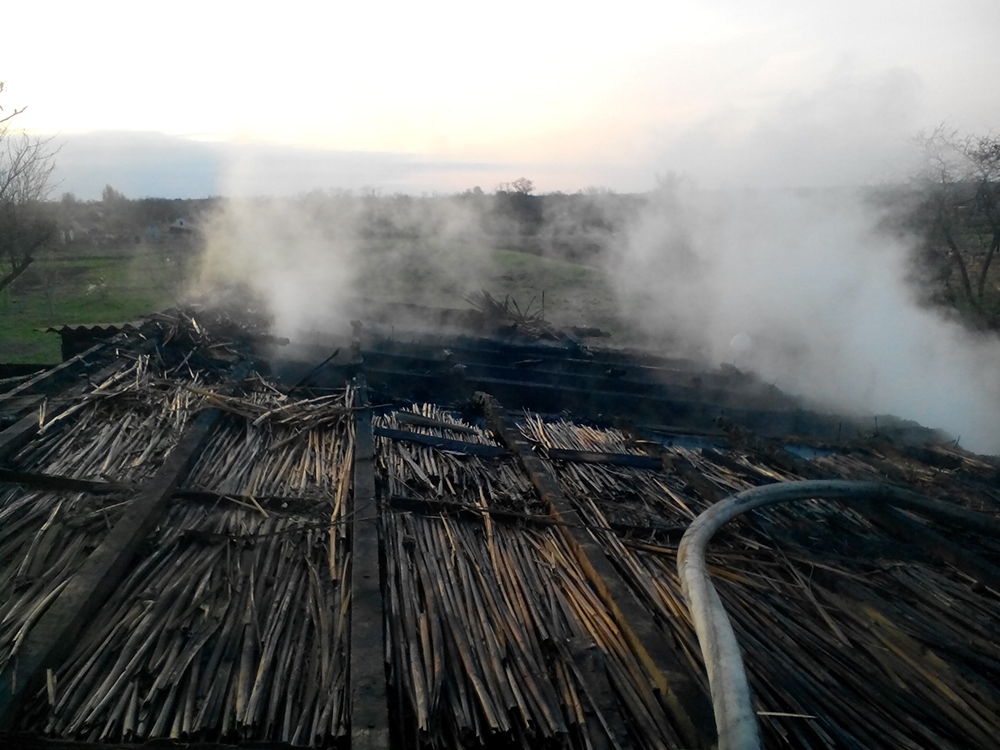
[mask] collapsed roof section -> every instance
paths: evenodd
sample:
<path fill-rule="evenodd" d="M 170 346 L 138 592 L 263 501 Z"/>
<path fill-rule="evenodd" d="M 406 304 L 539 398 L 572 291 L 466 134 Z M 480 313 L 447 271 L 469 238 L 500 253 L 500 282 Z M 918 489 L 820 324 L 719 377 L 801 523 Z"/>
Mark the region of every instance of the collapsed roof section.
<path fill-rule="evenodd" d="M 851 506 L 816 500 L 756 511 L 729 524 L 709 550 L 709 565 L 743 651 L 761 732 L 768 748 L 985 747 L 1000 730 L 1000 649 L 992 635 L 1000 618 L 997 466 L 951 446 L 906 444 L 899 436 L 930 436 L 904 424 L 896 436 L 847 434 L 844 421 L 804 413 L 794 402 L 736 372 L 697 374 L 689 363 L 588 351 L 577 345 L 400 335 L 360 326 L 351 340 L 294 349 L 268 367 L 260 357 L 278 343 L 228 317 L 176 312 L 158 316 L 0 395 L 0 729 L 22 746 L 80 746 L 160 740 L 345 747 L 710 747 L 717 737 L 704 662 L 677 572 L 677 544 L 695 517 L 730 494 L 774 483 L 821 478 L 885 480 L 921 492 L 948 510 L 932 516 L 871 503 Z"/>

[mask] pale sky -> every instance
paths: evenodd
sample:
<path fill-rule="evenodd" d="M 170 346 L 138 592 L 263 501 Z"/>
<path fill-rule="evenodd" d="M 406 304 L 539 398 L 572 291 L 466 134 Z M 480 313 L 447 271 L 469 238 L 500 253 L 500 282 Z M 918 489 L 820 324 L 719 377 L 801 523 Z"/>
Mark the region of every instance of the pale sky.
<path fill-rule="evenodd" d="M 0 58 L 4 108 L 28 106 L 19 124 L 40 133 L 58 133 L 61 188 L 94 198 L 107 181 L 131 197 L 371 187 L 387 191 L 452 191 L 528 176 L 542 192 L 598 185 L 620 190 L 645 190 L 667 171 L 685 172 L 703 186 L 848 184 L 883 179 L 899 170 L 909 137 L 943 122 L 972 133 L 1000 129 L 1000 0 L 743 0 L 685 0 L 681 2 L 421 2 L 343 3 L 125 2 L 36 2 L 4 8 Z"/>

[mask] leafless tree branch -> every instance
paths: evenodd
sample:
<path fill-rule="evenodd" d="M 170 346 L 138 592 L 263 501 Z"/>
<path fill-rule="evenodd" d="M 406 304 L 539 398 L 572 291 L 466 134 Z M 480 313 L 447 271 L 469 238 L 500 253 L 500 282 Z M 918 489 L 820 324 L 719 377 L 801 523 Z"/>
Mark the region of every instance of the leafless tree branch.
<path fill-rule="evenodd" d="M 55 229 L 50 219 L 46 217 L 42 205 L 50 192 L 55 153 L 50 139 L 37 137 L 12 128 L 10 121 L 25 109 L 15 109 L 0 120 L 0 262 L 9 269 L 0 273 L 0 289 L 5 288 L 23 273 L 33 261 L 37 252 L 51 240 Z M 0 94 L 4 87 L 0 82 Z"/>

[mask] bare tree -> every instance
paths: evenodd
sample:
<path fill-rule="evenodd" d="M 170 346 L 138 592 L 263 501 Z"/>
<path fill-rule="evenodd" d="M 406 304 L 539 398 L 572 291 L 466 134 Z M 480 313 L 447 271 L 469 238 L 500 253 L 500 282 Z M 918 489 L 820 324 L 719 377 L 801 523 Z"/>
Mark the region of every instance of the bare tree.
<path fill-rule="evenodd" d="M 964 135 L 940 127 L 919 140 L 924 151 L 924 167 L 918 178 L 918 209 L 915 214 L 924 242 L 924 260 L 936 268 L 941 290 L 951 303 L 983 324 L 994 327 L 1000 322 L 1000 289 L 994 263 L 1000 250 L 1000 135 Z"/>
<path fill-rule="evenodd" d="M 12 110 L 9 114 L 1 114 L 5 111 L 1 105 L 0 108 L 0 125 L 12 119 L 23 112 L 25 108 L 17 109 Z M 2 93 L 5 87 L 5 83 L 0 80 L 0 93 Z"/>
<path fill-rule="evenodd" d="M 520 177 L 510 182 L 500 183 L 497 187 L 497 193 L 505 193 L 528 196 L 534 191 L 534 185 L 532 181 L 524 177 Z"/>
<path fill-rule="evenodd" d="M 15 109 L 0 120 L 0 264 L 0 289 L 5 288 L 23 273 L 34 260 L 36 253 L 52 240 L 56 227 L 47 215 L 43 204 L 51 188 L 50 180 L 54 165 L 54 154 L 50 140 L 29 135 L 12 127 L 12 119 L 23 112 L 23 108 Z"/>

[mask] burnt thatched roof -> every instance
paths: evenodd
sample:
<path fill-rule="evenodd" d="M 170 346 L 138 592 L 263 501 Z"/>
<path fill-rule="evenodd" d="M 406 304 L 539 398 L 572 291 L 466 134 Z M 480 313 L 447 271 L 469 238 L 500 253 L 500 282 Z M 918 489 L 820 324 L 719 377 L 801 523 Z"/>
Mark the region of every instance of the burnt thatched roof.
<path fill-rule="evenodd" d="M 735 492 L 807 478 L 886 482 L 929 497 L 934 512 L 813 500 L 755 511 L 728 524 L 709 549 L 708 563 L 742 649 L 759 724 L 767 748 L 988 748 L 1000 732 L 1000 649 L 993 635 L 1000 618 L 999 468 L 992 460 L 967 453 L 917 425 L 880 419 L 878 433 L 863 423 L 807 411 L 798 402 L 737 371 L 706 371 L 694 363 L 583 347 L 568 336 L 548 343 L 357 326 L 347 339 L 286 346 L 230 316 L 175 311 L 126 329 L 49 372 L 13 382 L 0 395 L 0 727 L 5 744 L 84 747 L 161 741 L 355 747 L 709 747 L 716 730 L 703 658 L 677 572 L 678 544 L 695 517 Z"/>

